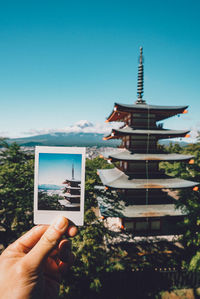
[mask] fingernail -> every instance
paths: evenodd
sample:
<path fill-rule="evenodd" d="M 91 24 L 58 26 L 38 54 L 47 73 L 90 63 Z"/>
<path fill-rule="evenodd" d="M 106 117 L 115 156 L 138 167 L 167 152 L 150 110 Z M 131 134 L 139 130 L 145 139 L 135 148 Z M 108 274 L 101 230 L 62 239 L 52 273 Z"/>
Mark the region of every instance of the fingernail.
<path fill-rule="evenodd" d="M 56 218 L 53 224 L 55 229 L 60 231 L 61 230 L 67 229 L 66 228 L 68 224 L 68 220 L 63 216 L 60 216 Z"/>
<path fill-rule="evenodd" d="M 76 226 L 69 226 L 68 231 L 68 235 L 71 237 L 75 236 L 77 234 L 78 230 Z"/>

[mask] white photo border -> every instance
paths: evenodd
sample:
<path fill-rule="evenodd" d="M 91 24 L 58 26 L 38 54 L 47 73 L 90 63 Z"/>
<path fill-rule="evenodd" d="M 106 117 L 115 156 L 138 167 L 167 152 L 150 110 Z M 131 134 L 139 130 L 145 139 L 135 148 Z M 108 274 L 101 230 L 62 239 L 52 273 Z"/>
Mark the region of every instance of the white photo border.
<path fill-rule="evenodd" d="M 35 160 L 34 183 L 34 224 L 50 224 L 58 215 L 62 215 L 72 221 L 76 225 L 82 226 L 84 223 L 84 211 L 85 177 L 85 159 L 86 147 L 66 147 L 46 146 L 35 146 Z M 38 210 L 38 184 L 39 162 L 39 153 L 66 154 L 77 154 L 82 155 L 81 170 L 81 188 L 80 207 L 80 211 L 66 211 Z"/>

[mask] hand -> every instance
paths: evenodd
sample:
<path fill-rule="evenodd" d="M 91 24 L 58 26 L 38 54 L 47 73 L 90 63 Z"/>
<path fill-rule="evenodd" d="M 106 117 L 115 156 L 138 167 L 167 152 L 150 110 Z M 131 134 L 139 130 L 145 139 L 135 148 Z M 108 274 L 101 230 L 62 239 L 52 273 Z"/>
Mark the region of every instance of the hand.
<path fill-rule="evenodd" d="M 66 231 L 69 237 L 73 237 L 77 232 L 77 228 L 74 226 L 69 226 L 69 222 L 65 217 L 61 216 L 50 226 L 45 225 L 37 226 L 33 228 L 5 249 L 5 250 L 0 257 L 0 290 L 1 298 L 6 299 L 22 299 L 33 298 L 42 299 L 46 298 L 50 299 L 57 298 L 59 290 L 59 282 L 61 277 L 61 273 L 66 271 L 73 261 L 73 256 L 70 250 L 70 242 L 66 239 L 60 240 Z"/>

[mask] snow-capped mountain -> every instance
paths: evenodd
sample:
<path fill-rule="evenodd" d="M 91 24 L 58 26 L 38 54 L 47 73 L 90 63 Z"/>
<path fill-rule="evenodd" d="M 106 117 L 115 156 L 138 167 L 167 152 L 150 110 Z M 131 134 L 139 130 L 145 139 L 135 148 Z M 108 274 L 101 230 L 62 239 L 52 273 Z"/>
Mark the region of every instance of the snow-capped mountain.
<path fill-rule="evenodd" d="M 73 125 L 67 127 L 63 129 L 39 130 L 32 130 L 23 134 L 30 135 L 26 137 L 10 139 L 11 142 L 15 141 L 19 144 L 25 146 L 45 145 L 52 146 L 115 146 L 119 144 L 119 140 L 112 140 L 104 141 L 103 137 L 111 132 L 112 128 L 120 127 L 121 123 L 116 124 L 104 123 L 106 124 L 97 123 L 95 124 L 86 120 L 81 120 Z"/>

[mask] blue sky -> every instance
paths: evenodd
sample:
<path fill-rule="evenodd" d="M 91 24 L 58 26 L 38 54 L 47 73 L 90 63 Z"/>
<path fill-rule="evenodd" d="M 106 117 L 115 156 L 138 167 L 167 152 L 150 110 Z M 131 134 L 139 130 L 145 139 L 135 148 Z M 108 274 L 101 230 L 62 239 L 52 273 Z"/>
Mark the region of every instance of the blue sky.
<path fill-rule="evenodd" d="M 62 185 L 63 181 L 67 179 L 71 179 L 72 177 L 72 164 L 74 164 L 74 176 L 76 180 L 81 180 L 81 171 L 82 155 L 78 154 L 66 154 L 46 153 L 40 153 L 39 156 L 39 162 L 38 183 L 41 184 L 51 184 Z"/>
<path fill-rule="evenodd" d="M 16 137 L 29 135 L 37 131 L 63 129 L 72 125 L 80 120 L 87 120 L 94 123 L 102 123 L 112 110 L 115 101 L 130 104 L 136 100 L 138 56 L 140 46 L 144 47 L 144 98 L 149 104 L 168 105 L 190 105 L 189 113 L 179 118 L 175 117 L 165 122 L 165 127 L 181 129 L 189 129 L 200 128 L 199 112 L 200 104 L 200 23 L 199 19 L 200 1 L 168 0 L 164 1 L 156 0 L 137 1 L 117 0 L 85 1 L 49 0 L 9 1 L 0 1 L 0 136 Z"/>

